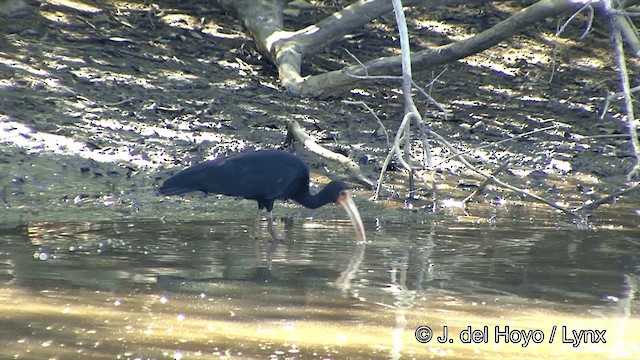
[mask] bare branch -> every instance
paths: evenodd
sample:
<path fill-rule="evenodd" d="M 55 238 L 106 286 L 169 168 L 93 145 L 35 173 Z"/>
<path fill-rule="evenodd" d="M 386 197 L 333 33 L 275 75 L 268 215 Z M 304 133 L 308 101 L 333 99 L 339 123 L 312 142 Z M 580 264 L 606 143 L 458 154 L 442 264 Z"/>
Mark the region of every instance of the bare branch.
<path fill-rule="evenodd" d="M 288 144 L 294 140 L 300 141 L 307 149 L 315 154 L 324 158 L 338 162 L 350 173 L 361 182 L 367 185 L 371 188 L 375 186 L 372 181 L 368 179 L 363 175 L 359 165 L 349 158 L 341 154 L 332 151 L 318 144 L 303 130 L 297 121 L 291 121 L 288 126 L 287 136 L 284 143 Z"/>
<path fill-rule="evenodd" d="M 613 33 L 613 42 L 616 64 L 617 64 L 621 82 L 622 92 L 624 96 L 624 101 L 626 113 L 626 121 L 631 139 L 630 143 L 635 156 L 635 165 L 627 175 L 627 180 L 630 181 L 640 174 L 640 143 L 637 132 L 633 104 L 633 100 L 628 72 L 626 64 L 621 31 L 619 27 L 619 23 L 618 18 L 623 16 L 619 12 L 611 7 L 611 0 L 604 1 L 606 11 L 610 17 L 611 29 Z"/>

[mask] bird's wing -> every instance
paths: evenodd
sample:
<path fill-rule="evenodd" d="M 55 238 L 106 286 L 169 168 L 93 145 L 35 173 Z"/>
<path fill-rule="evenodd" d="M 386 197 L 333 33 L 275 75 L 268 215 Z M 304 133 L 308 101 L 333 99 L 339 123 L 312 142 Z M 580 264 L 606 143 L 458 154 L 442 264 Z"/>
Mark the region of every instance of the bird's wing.
<path fill-rule="evenodd" d="M 308 186 L 309 179 L 307 173 L 300 168 L 297 164 L 284 161 L 277 161 L 254 164 L 234 173 L 232 177 L 237 179 L 237 189 L 236 194 L 227 194 L 253 199 L 262 199 L 266 200 L 285 199 L 292 197 L 298 192 L 301 185 Z"/>

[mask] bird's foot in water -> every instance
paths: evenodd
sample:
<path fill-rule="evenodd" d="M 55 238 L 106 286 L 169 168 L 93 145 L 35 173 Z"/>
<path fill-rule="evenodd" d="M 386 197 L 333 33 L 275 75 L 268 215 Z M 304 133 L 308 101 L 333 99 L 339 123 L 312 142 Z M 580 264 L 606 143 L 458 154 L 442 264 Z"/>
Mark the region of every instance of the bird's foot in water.
<path fill-rule="evenodd" d="M 270 271 L 273 258 L 273 256 L 278 246 L 281 242 L 281 240 L 277 239 L 273 239 L 273 240 L 267 252 L 267 267 Z"/>

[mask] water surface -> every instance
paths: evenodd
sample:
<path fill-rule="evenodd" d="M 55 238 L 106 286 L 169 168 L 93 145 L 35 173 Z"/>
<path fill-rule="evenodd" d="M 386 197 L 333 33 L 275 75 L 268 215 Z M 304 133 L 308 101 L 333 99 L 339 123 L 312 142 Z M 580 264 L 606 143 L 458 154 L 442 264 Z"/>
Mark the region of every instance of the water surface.
<path fill-rule="evenodd" d="M 557 358 L 570 359 L 640 359 L 638 301 L 640 232 L 627 227 L 578 229 L 574 226 L 518 220 L 481 224 L 456 220 L 400 223 L 373 221 L 367 222 L 368 244 L 356 244 L 349 221 L 297 219 L 278 223 L 277 230 L 287 242 L 279 247 L 270 271 L 266 269 L 265 256 L 269 237 L 263 226 L 259 242 L 251 238 L 251 219 L 239 221 L 177 222 L 30 223 L 0 228 L 0 344 L 0 358 L 33 359 L 325 359 L 414 359 L 434 358 L 467 359 Z M 429 325 L 435 337 L 442 336 L 446 325 L 449 340 L 420 343 L 416 338 L 416 328 Z M 476 344 L 466 342 L 475 335 Z"/>

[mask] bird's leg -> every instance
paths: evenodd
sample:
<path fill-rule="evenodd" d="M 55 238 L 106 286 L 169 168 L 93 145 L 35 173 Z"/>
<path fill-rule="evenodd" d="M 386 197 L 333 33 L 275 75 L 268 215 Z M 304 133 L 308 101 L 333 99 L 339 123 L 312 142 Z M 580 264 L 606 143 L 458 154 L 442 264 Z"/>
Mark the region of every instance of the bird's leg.
<path fill-rule="evenodd" d="M 274 242 L 278 242 L 280 241 L 275 232 L 275 230 L 273 220 L 273 215 L 271 211 L 269 211 L 268 214 L 268 230 Z"/>
<path fill-rule="evenodd" d="M 280 240 L 275 233 L 275 231 L 273 221 L 273 216 L 271 211 L 269 211 L 268 214 L 268 230 L 273 240 L 271 244 L 267 253 L 267 262 L 269 270 L 271 268 L 271 264 L 273 257 L 274 254 L 280 241 Z"/>
<path fill-rule="evenodd" d="M 254 239 L 258 239 L 259 237 L 259 232 L 261 216 L 260 216 L 262 209 L 258 208 L 254 222 L 253 231 L 253 235 Z"/>

